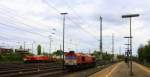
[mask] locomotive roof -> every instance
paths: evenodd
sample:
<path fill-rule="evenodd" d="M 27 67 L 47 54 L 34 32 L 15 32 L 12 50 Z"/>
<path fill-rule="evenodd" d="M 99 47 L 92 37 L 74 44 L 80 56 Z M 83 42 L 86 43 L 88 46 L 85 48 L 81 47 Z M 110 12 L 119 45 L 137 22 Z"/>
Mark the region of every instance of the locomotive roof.
<path fill-rule="evenodd" d="M 67 54 L 69 55 L 70 54 L 75 54 L 77 56 L 84 56 L 95 57 L 89 54 L 79 53 L 72 53 L 68 52 Z"/>
<path fill-rule="evenodd" d="M 26 56 L 35 57 L 41 57 L 46 55 L 28 55 Z"/>

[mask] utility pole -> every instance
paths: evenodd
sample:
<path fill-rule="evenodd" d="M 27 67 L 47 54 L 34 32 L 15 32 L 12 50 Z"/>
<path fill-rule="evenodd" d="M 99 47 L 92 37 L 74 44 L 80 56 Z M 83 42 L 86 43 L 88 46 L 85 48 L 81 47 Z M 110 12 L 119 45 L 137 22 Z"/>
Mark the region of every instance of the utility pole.
<path fill-rule="evenodd" d="M 45 53 L 45 50 L 43 45 L 43 53 Z"/>
<path fill-rule="evenodd" d="M 33 44 L 36 42 L 34 41 L 33 40 L 32 46 L 32 55 L 34 51 L 34 45 Z"/>
<path fill-rule="evenodd" d="M 20 48 L 20 42 L 15 42 L 17 43 L 16 47 L 17 46 L 19 50 Z"/>
<path fill-rule="evenodd" d="M 100 50 L 99 48 L 101 54 L 100 55 L 100 56 L 101 61 L 103 57 L 102 53 L 103 51 L 102 46 L 103 48 L 102 43 L 102 17 L 100 15 L 100 48 L 99 46 Z"/>
<path fill-rule="evenodd" d="M 33 42 L 32 44 L 32 55 L 33 53 Z"/>
<path fill-rule="evenodd" d="M 114 60 L 114 34 L 112 34 L 112 57 L 113 55 L 112 60 L 113 62 Z"/>
<path fill-rule="evenodd" d="M 60 50 L 62 50 L 61 47 L 61 43 L 60 46 Z"/>
<path fill-rule="evenodd" d="M 51 47 L 52 39 L 52 35 L 49 35 L 49 55 L 51 52 Z"/>
<path fill-rule="evenodd" d="M 25 44 L 26 42 L 24 40 L 24 51 L 25 49 Z"/>
<path fill-rule="evenodd" d="M 53 35 L 55 35 L 56 34 L 56 29 L 55 28 L 52 29 L 53 32 L 51 33 L 51 37 L 53 36 L 53 39 L 51 38 L 51 44 L 53 42 L 53 43 L 56 43 L 54 42 L 54 36 Z M 57 45 L 55 45 L 55 48 Z M 52 48 L 52 47 L 51 48 Z M 51 50 L 52 50 L 52 49 Z"/>
<path fill-rule="evenodd" d="M 59 14 L 63 15 L 63 70 L 64 68 L 64 53 L 65 41 L 65 16 L 69 13 L 61 13 Z"/>
<path fill-rule="evenodd" d="M 72 39 L 70 39 L 70 45 L 69 49 L 72 50 L 73 49 L 72 44 Z"/>
<path fill-rule="evenodd" d="M 33 43 L 31 44 L 32 46 L 32 55 L 33 53 Z"/>
<path fill-rule="evenodd" d="M 119 55 L 121 55 L 121 52 L 122 50 L 120 45 L 119 50 Z"/>

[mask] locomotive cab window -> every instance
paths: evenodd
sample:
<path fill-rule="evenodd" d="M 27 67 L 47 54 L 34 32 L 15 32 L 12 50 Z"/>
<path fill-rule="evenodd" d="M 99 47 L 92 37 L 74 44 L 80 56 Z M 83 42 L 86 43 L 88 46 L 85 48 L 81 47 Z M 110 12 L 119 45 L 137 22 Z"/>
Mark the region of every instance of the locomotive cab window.
<path fill-rule="evenodd" d="M 76 59 L 76 56 L 66 56 L 65 59 Z"/>

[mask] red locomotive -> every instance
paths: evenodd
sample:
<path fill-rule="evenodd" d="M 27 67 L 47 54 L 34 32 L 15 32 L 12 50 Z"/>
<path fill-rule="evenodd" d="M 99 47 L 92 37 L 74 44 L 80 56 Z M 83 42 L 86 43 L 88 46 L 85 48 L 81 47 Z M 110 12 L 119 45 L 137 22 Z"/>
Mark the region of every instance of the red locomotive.
<path fill-rule="evenodd" d="M 51 62 L 55 60 L 52 58 L 52 57 L 40 55 L 30 56 L 28 55 L 24 57 L 24 62 Z"/>
<path fill-rule="evenodd" d="M 67 69 L 71 69 L 82 68 L 88 67 L 95 66 L 95 57 L 93 57 L 93 56 L 80 53 L 74 53 L 74 51 L 71 51 L 65 54 L 65 66 Z"/>

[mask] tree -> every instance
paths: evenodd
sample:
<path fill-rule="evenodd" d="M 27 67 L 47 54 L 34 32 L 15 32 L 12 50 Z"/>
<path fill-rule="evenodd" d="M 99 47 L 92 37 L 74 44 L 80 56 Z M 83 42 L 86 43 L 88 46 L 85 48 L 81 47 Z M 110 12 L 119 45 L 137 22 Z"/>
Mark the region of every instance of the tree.
<path fill-rule="evenodd" d="M 150 62 L 150 41 L 147 42 L 149 43 L 143 46 L 141 45 L 138 49 L 138 60 L 143 63 L 148 62 Z"/>
<path fill-rule="evenodd" d="M 41 45 L 38 45 L 37 48 L 38 55 L 41 55 Z"/>
<path fill-rule="evenodd" d="M 146 62 L 150 62 L 150 42 L 149 40 L 147 45 L 145 45 L 143 55 L 144 53 L 144 57 L 146 61 Z"/>
<path fill-rule="evenodd" d="M 102 54 L 102 53 L 98 51 L 95 51 L 91 54 L 94 54 L 92 55 L 96 57 L 96 59 L 100 59 L 100 54 Z"/>
<path fill-rule="evenodd" d="M 42 55 L 49 56 L 47 55 L 51 55 L 46 52 L 43 52 Z"/>
<path fill-rule="evenodd" d="M 95 55 L 96 59 L 96 60 L 100 60 L 100 55 L 102 55 L 102 59 L 107 61 L 111 61 L 111 60 L 113 56 L 113 55 L 106 52 L 105 54 L 104 52 L 102 53 L 98 51 L 94 51 L 93 54 L 94 57 Z"/>
<path fill-rule="evenodd" d="M 117 59 L 122 60 L 123 60 L 125 56 L 123 55 L 117 55 Z"/>
<path fill-rule="evenodd" d="M 144 60 L 144 55 L 143 54 L 144 50 L 144 46 L 143 45 L 139 45 L 141 46 L 138 48 L 138 58 L 140 62 L 143 62 Z"/>
<path fill-rule="evenodd" d="M 110 61 L 113 59 L 113 55 L 106 52 L 107 53 L 103 53 L 103 60 Z"/>
<path fill-rule="evenodd" d="M 63 55 L 63 51 L 62 50 L 58 50 L 52 53 L 55 54 L 53 55 L 59 56 Z"/>

